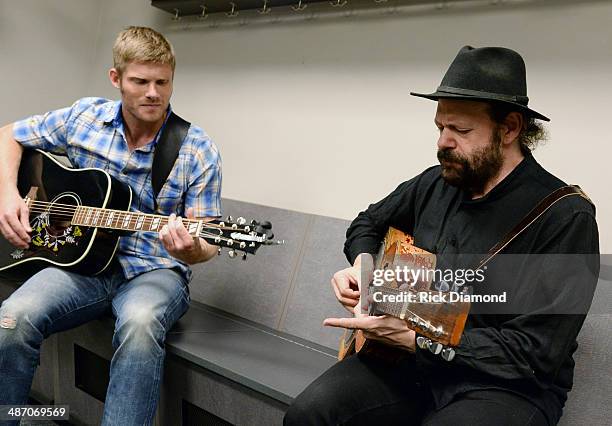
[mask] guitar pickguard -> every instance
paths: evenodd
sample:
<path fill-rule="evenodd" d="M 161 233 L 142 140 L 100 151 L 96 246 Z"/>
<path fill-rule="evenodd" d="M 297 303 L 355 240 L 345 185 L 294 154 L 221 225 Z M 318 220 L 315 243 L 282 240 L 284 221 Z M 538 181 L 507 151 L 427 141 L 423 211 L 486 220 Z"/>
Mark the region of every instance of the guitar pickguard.
<path fill-rule="evenodd" d="M 33 230 L 37 233 L 32 236 L 32 244 L 41 247 L 46 247 L 54 251 L 58 251 L 58 245 L 63 245 L 67 243 L 72 244 L 77 244 L 77 238 L 83 235 L 78 226 L 70 226 L 66 228 L 58 235 L 54 235 L 50 230 L 51 226 L 49 222 L 49 215 L 44 213 L 35 218 L 35 223 L 33 226 Z"/>
<path fill-rule="evenodd" d="M 64 222 L 67 226 L 58 226 L 51 221 L 54 209 L 58 209 L 60 212 L 69 209 L 76 209 L 81 203 L 80 197 L 73 192 L 66 192 L 57 195 L 45 211 L 31 218 L 30 223 L 32 230 L 31 243 L 34 247 L 33 250 L 47 250 L 54 254 L 59 254 L 61 247 L 67 244 L 78 246 L 80 237 L 83 237 L 83 232 L 79 226 Z M 11 253 L 11 257 L 16 260 L 24 257 L 26 250 L 20 249 L 16 249 Z M 60 201 L 71 201 L 76 204 L 65 204 Z"/>

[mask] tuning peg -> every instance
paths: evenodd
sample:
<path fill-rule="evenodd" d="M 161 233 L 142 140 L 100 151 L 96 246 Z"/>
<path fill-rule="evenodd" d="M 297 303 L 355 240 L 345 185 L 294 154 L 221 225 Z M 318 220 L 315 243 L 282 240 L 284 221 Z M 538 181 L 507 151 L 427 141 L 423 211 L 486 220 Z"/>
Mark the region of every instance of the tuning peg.
<path fill-rule="evenodd" d="M 242 258 L 243 261 L 246 261 L 247 259 L 247 253 L 243 253 Z"/>
<path fill-rule="evenodd" d="M 428 346 L 428 348 L 432 354 L 437 355 L 441 353 L 443 348 L 443 347 L 440 343 L 436 342 L 431 342 Z"/>
<path fill-rule="evenodd" d="M 238 217 L 236 221 L 237 224 L 242 226 L 242 225 L 246 224 L 246 219 L 243 217 Z"/>
<path fill-rule="evenodd" d="M 246 247 L 246 243 L 244 242 L 240 242 L 239 247 L 241 249 L 247 248 Z"/>
<path fill-rule="evenodd" d="M 422 336 L 417 336 L 416 341 L 417 346 L 422 349 L 426 349 L 427 347 L 427 341 L 429 340 Z"/>
<path fill-rule="evenodd" d="M 233 219 L 232 216 L 230 216 L 228 215 L 226 220 L 229 222 L 232 222 Z"/>
<path fill-rule="evenodd" d="M 452 348 L 447 347 L 443 349 L 441 353 L 441 357 L 446 361 L 451 361 L 454 359 L 455 355 L 456 354 L 454 349 Z"/>
<path fill-rule="evenodd" d="M 226 243 L 228 247 L 229 247 L 233 246 L 234 242 L 232 239 L 228 239 Z"/>
<path fill-rule="evenodd" d="M 235 250 L 229 250 L 228 252 L 228 256 L 233 259 L 234 258 L 238 255 L 237 254 Z"/>
<path fill-rule="evenodd" d="M 217 255 L 221 255 L 222 251 L 220 247 L 219 247 L 217 251 Z"/>

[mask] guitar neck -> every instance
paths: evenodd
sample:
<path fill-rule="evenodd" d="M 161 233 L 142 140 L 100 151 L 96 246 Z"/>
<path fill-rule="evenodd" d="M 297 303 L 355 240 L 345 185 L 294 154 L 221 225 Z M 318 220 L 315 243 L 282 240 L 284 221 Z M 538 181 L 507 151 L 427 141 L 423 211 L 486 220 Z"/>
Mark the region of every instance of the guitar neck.
<path fill-rule="evenodd" d="M 79 206 L 72 217 L 71 224 L 76 225 L 126 231 L 136 231 L 159 232 L 168 222 L 169 217 L 160 215 L 100 208 Z M 199 236 L 204 225 L 204 221 L 200 219 L 188 219 L 182 218 L 183 224 L 191 236 Z"/>
<path fill-rule="evenodd" d="M 43 222 L 57 221 L 61 222 L 60 228 L 69 225 L 132 232 L 160 232 L 169 221 L 169 216 L 94 207 L 59 204 L 54 205 L 45 201 L 37 201 L 26 197 L 25 201 L 30 211 L 39 214 L 39 220 Z M 247 253 L 254 254 L 261 245 L 276 245 L 285 243 L 280 240 L 272 241 L 271 226 L 269 222 L 260 223 L 252 220 L 248 225 L 245 219 L 240 216 L 235 223 L 229 215 L 227 221 L 216 219 L 209 220 L 202 218 L 182 218 L 182 224 L 191 236 L 202 238 L 210 244 L 230 248 L 229 257 L 234 257 L 237 250 L 243 253 L 243 260 Z"/>

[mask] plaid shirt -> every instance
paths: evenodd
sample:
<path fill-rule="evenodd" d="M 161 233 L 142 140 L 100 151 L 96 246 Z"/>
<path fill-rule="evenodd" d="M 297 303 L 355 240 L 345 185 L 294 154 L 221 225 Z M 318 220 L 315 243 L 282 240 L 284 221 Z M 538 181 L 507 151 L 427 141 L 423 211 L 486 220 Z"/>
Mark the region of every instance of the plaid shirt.
<path fill-rule="evenodd" d="M 13 129 L 14 138 L 25 147 L 36 148 L 53 153 L 67 155 L 73 166 L 79 168 L 100 168 L 132 188 L 133 194 L 131 210 L 146 213 L 154 213 L 153 191 L 150 179 L 154 148 L 161 132 L 148 144 L 132 151 L 128 149 L 121 112 L 121 102 L 98 98 L 82 98 L 69 107 L 30 117 L 15 123 Z M 158 213 L 166 215 L 174 213 L 183 217 L 187 208 L 193 207 L 196 217 L 220 217 L 221 161 L 217 147 L 200 127 L 192 125 L 180 148 L 179 157 L 158 196 Z M 148 271 L 161 268 L 178 268 L 187 279 L 191 280 L 191 271 L 187 265 L 170 256 L 161 243 L 157 233 L 147 232 L 138 232 L 121 238 L 117 254 L 127 279 Z"/>

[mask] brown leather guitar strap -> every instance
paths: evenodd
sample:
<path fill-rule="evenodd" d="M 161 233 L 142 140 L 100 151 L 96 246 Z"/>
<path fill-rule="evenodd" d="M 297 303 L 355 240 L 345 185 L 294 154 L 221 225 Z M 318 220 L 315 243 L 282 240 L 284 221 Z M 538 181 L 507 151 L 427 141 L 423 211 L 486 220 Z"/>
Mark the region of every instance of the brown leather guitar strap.
<path fill-rule="evenodd" d="M 568 185 L 560 188 L 554 191 L 543 199 L 522 219 L 520 223 L 515 226 L 503 239 L 491 248 L 485 257 L 481 260 L 476 269 L 480 269 L 519 235 L 539 218 L 551 207 L 556 203 L 562 199 L 571 196 L 580 196 L 586 199 L 589 203 L 593 204 L 589 197 L 576 185 Z"/>

